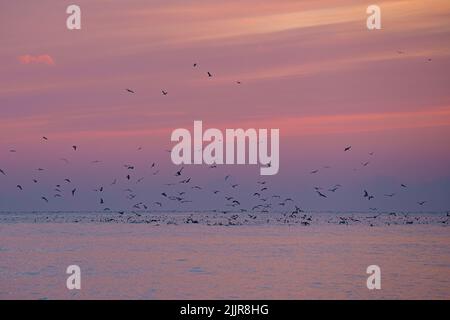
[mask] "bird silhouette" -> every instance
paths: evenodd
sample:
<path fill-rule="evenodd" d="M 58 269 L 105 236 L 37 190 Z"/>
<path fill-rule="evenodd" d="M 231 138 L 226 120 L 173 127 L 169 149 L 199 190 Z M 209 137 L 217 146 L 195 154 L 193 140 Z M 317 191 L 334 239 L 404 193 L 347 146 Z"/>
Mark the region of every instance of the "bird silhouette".
<path fill-rule="evenodd" d="M 316 191 L 319 196 L 325 198 L 327 198 L 327 196 L 319 191 Z"/>
<path fill-rule="evenodd" d="M 128 88 L 125 90 L 130 93 L 135 94 L 135 91 Z"/>

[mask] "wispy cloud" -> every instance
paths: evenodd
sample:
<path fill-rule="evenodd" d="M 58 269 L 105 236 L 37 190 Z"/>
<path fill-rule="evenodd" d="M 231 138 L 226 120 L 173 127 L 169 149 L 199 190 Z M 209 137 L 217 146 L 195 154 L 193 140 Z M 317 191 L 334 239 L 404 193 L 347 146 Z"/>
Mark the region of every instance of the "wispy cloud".
<path fill-rule="evenodd" d="M 18 57 L 18 60 L 23 64 L 38 64 L 55 65 L 54 59 L 49 55 L 47 54 L 39 55 L 35 56 L 27 54 L 26 55 L 22 55 Z"/>

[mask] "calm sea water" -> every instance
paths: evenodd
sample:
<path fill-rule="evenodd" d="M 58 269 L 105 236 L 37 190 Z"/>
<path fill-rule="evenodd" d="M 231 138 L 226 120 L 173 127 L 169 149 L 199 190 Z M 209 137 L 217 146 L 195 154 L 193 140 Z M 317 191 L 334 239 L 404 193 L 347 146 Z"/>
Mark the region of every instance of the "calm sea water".
<path fill-rule="evenodd" d="M 209 226 L 203 224 L 159 225 L 124 223 L 0 223 L 0 299 L 256 299 L 450 299 L 450 236 L 449 227 L 437 224 L 387 225 L 374 226 L 360 225 L 321 224 L 307 226 L 299 225 L 271 225 Z M 382 290 L 368 290 L 366 286 L 366 267 L 373 264 L 381 266 Z M 70 291 L 66 287 L 66 267 L 73 264 L 81 267 L 81 290 Z"/>

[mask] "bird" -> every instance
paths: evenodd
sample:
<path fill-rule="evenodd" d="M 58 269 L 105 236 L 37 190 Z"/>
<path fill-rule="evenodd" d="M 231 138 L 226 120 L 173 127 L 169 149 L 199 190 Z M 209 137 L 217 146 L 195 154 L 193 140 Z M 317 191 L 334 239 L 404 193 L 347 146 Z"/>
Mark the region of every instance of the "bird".
<path fill-rule="evenodd" d="M 74 150 L 75 152 L 77 150 L 77 146 L 75 145 L 72 146 L 72 147 Z"/>
<path fill-rule="evenodd" d="M 353 147 L 349 146 L 345 148 L 344 151 L 348 151 Z"/>
<path fill-rule="evenodd" d="M 369 197 L 369 195 L 367 191 L 365 189 L 364 191 L 364 197 Z"/>
<path fill-rule="evenodd" d="M 71 183 L 71 181 L 72 180 L 68 179 L 63 180 L 68 183 Z"/>
<path fill-rule="evenodd" d="M 104 201 L 102 197 L 100 200 L 100 204 L 104 204 Z"/>
<path fill-rule="evenodd" d="M 310 174 L 314 174 L 320 171 L 316 169 L 316 170 L 311 171 Z"/>
<path fill-rule="evenodd" d="M 182 172 L 182 170 L 185 168 L 183 167 L 175 173 L 175 176 L 181 176 Z"/>
<path fill-rule="evenodd" d="M 48 203 L 49 202 L 47 198 L 43 196 L 40 198 Z"/>
<path fill-rule="evenodd" d="M 364 163 L 362 163 L 362 167 L 363 165 L 364 167 L 368 165 L 370 162 L 368 161 Z"/>
<path fill-rule="evenodd" d="M 0 173 L 6 176 L 6 174 L 4 170 L 0 169 Z"/>
<path fill-rule="evenodd" d="M 130 93 L 135 94 L 135 91 L 128 88 L 125 90 Z"/>
<path fill-rule="evenodd" d="M 237 84 L 241 84 L 241 81 L 236 81 Z"/>
<path fill-rule="evenodd" d="M 421 201 L 417 203 L 420 205 L 422 206 L 428 201 Z"/>
<path fill-rule="evenodd" d="M 327 196 L 319 191 L 316 191 L 320 197 L 328 198 L 327 197 Z"/>
<path fill-rule="evenodd" d="M 406 188 L 408 187 L 404 184 L 401 184 L 401 187 Z"/>
<path fill-rule="evenodd" d="M 42 139 L 48 141 L 48 138 L 45 136 L 43 136 Z"/>
<path fill-rule="evenodd" d="M 167 91 L 162 90 L 162 94 L 165 95 L 169 94 L 168 93 Z"/>
<path fill-rule="evenodd" d="M 23 190 L 22 186 L 20 185 L 15 186 L 20 190 Z"/>
<path fill-rule="evenodd" d="M 73 197 L 74 195 L 75 197 L 75 193 L 77 189 L 76 188 L 71 191 Z"/>
<path fill-rule="evenodd" d="M 207 75 L 208 73 L 208 77 L 212 77 L 212 75 L 208 70 Z"/>

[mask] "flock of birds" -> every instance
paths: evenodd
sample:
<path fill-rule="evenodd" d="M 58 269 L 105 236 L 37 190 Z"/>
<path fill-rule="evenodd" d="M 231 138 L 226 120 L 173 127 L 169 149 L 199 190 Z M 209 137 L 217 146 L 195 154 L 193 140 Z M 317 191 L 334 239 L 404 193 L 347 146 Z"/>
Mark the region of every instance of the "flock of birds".
<path fill-rule="evenodd" d="M 168 203 L 176 203 L 179 209 L 182 204 L 192 203 L 194 201 L 188 197 L 192 191 L 203 191 L 215 197 L 223 197 L 225 209 L 212 211 L 224 214 L 235 213 L 241 213 L 248 214 L 247 218 L 256 219 L 255 214 L 268 214 L 272 212 L 284 211 L 284 219 L 293 218 L 299 215 L 303 218 L 299 220 L 304 225 L 309 225 L 313 218 L 308 215 L 292 197 L 284 197 L 280 194 L 271 193 L 271 188 L 267 181 L 257 181 L 256 188 L 249 196 L 254 204 L 250 206 L 244 206 L 243 201 L 236 197 L 227 193 L 228 190 L 238 189 L 240 185 L 229 174 L 223 178 L 224 184 L 221 188 L 210 190 L 193 183 L 194 179 L 185 173 L 185 167 L 181 166 L 173 175 L 178 181 L 165 184 L 165 188 L 173 188 L 160 193 L 159 198 L 151 203 L 143 201 L 138 201 L 138 195 L 130 185 L 124 190 L 125 196 L 131 203 L 129 211 L 116 211 L 120 215 L 131 214 L 138 218 L 144 213 L 168 207 Z M 76 197 L 79 188 L 72 183 L 72 179 L 66 178 L 54 186 L 52 198 L 62 198 L 67 196 Z M 98 196 L 98 202 L 104 212 L 110 212 L 114 211 L 106 203 L 105 198 L 106 186 L 100 186 L 93 190 Z M 124 176 L 125 182 L 133 182 L 137 184 L 143 181 L 145 177 L 135 178 L 133 174 L 136 165 L 124 164 L 126 172 Z M 330 188 L 314 187 L 315 193 L 321 198 L 328 198 L 328 193 L 336 193 L 343 185 L 337 184 Z M 375 195 L 366 190 L 362 190 L 361 196 L 368 201 L 374 199 Z M 152 176 L 160 173 L 157 163 L 153 162 L 149 166 Z M 51 197 L 43 194 L 40 199 L 46 203 L 51 202 Z M 23 192 L 25 188 L 20 183 L 15 186 L 19 192 Z M 0 175 L 6 176 L 8 172 L 5 168 L 0 168 Z M 114 186 L 120 182 L 115 177 L 109 185 Z M 346 146 L 342 151 L 351 152 L 353 146 Z M 382 195 L 390 198 L 395 197 L 396 192 Z M 423 206 L 428 202 L 420 199 L 416 204 Z M 126 92 L 130 94 L 136 94 L 135 90 L 127 88 Z M 78 145 L 71 146 L 73 152 L 78 152 Z M 32 178 L 32 184 L 39 184 L 38 178 Z M 69 165 L 69 160 L 64 157 L 59 159 Z M 42 141 L 49 143 L 49 137 L 43 136 Z M 362 167 L 367 167 L 371 161 L 361 163 Z M 238 216 L 234 215 L 228 223 L 232 225 L 232 220 L 236 220 Z M 347 218 L 342 218 L 339 223 L 348 223 Z M 168 90 L 161 90 L 162 95 L 167 96 Z M 206 71 L 207 77 L 212 78 L 212 72 Z M 315 169 L 309 174 L 316 174 L 321 170 Z M 215 169 L 218 165 L 210 165 L 209 169 Z M 408 188 L 405 183 L 399 186 L 404 189 Z M 183 190 L 175 190 L 177 186 L 183 186 Z M 374 207 L 370 207 L 370 211 L 379 211 Z M 190 216 L 187 223 L 194 221 Z M 91 163 L 101 163 L 98 159 Z M 42 167 L 36 171 L 46 171 Z M 197 68 L 198 64 L 194 62 L 193 67 Z M 15 148 L 9 151 L 15 153 Z M 240 85 L 242 81 L 235 81 Z M 70 193 L 66 191 L 68 185 Z M 368 155 L 373 156 L 373 151 Z M 404 52 L 397 52 L 403 55 Z"/>

